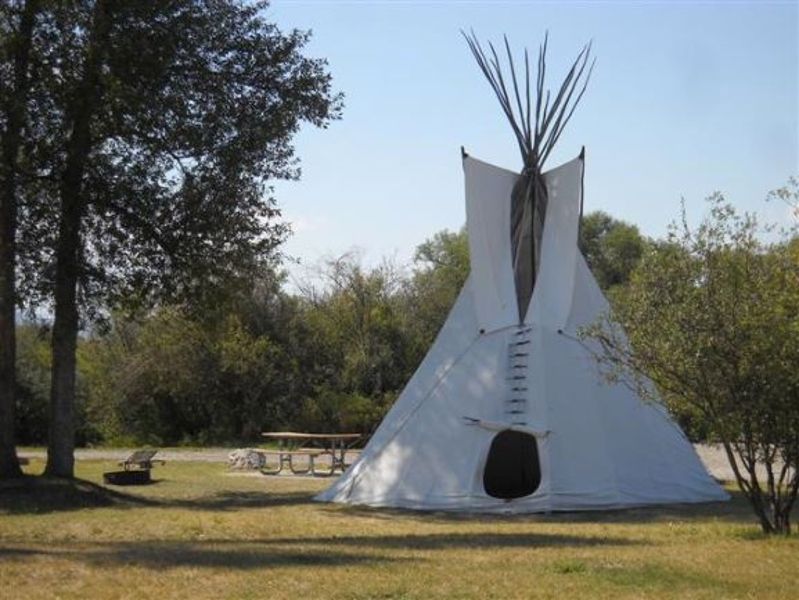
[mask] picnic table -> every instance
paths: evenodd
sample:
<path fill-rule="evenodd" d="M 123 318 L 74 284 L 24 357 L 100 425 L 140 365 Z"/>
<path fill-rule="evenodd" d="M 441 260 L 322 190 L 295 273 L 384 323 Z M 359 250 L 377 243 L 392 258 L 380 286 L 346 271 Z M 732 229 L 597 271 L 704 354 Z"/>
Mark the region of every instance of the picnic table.
<path fill-rule="evenodd" d="M 272 474 L 280 474 L 286 465 L 293 473 L 298 474 L 310 473 L 316 475 L 317 471 L 315 459 L 324 454 L 330 455 L 330 468 L 322 474 L 331 475 L 338 471 L 343 472 L 348 466 L 345 461 L 346 453 L 364 436 L 359 433 L 315 433 L 284 431 L 262 433 L 263 437 L 278 441 L 278 449 L 274 451 L 262 451 L 266 454 L 273 454 L 277 456 L 277 469 L 265 469 L 263 473 Z M 299 467 L 295 463 L 295 459 L 300 457 L 306 461 L 304 465 Z"/>

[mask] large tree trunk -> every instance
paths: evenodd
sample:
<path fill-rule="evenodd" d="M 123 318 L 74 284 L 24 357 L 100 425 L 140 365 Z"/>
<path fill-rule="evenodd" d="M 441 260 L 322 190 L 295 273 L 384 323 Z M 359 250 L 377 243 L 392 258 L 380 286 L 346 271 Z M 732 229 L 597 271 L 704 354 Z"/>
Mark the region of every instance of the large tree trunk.
<path fill-rule="evenodd" d="M 22 473 L 15 449 L 16 359 L 15 319 L 16 297 L 15 283 L 17 208 L 17 169 L 30 82 L 28 74 L 33 31 L 39 0 L 28 0 L 23 7 L 18 34 L 8 41 L 13 59 L 13 87 L 9 95 L 9 103 L 5 117 L 7 126 L 2 136 L 2 156 L 0 160 L 0 478 L 19 477 Z"/>
<path fill-rule="evenodd" d="M 736 479 L 736 483 L 748 500 L 760 524 L 762 532 L 766 534 L 776 534 L 791 535 L 791 514 L 799 489 L 799 480 L 789 482 L 781 492 L 774 486 L 784 486 L 782 481 L 775 481 L 772 471 L 774 464 L 775 456 L 770 457 L 772 462 L 763 464 L 768 474 L 768 482 L 766 491 L 762 488 L 756 471 L 757 465 L 753 459 L 744 460 L 744 450 L 736 450 L 731 443 L 724 441 L 722 444 Z M 744 468 L 743 472 L 738 461 L 739 457 Z M 753 458 L 756 453 L 751 452 Z"/>
<path fill-rule="evenodd" d="M 70 478 L 74 476 L 74 420 L 76 351 L 79 321 L 76 295 L 79 270 L 80 244 L 80 223 L 84 209 L 80 196 L 81 178 L 76 176 L 78 169 L 67 167 L 67 173 L 61 185 L 61 209 L 56 260 L 56 275 L 54 295 L 55 311 L 52 341 L 51 385 L 48 442 L 48 457 L 45 475 Z"/>
<path fill-rule="evenodd" d="M 55 310 L 52 340 L 50 415 L 47 465 L 44 473 L 48 476 L 70 478 L 74 476 L 76 351 L 79 325 L 77 297 L 77 289 L 81 265 L 82 248 L 80 231 L 87 204 L 82 192 L 86 164 L 92 148 L 91 125 L 102 95 L 101 75 L 110 27 L 110 17 L 106 0 L 97 0 L 94 6 L 90 36 L 82 78 L 67 115 L 71 126 L 71 135 L 67 146 L 66 165 L 60 184 L 60 207 L 54 297 Z"/>

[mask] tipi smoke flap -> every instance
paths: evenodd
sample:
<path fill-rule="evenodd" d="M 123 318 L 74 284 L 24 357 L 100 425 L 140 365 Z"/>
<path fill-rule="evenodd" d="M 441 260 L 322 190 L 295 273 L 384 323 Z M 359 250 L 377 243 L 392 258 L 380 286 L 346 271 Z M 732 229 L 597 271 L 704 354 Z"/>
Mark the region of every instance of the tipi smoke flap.
<path fill-rule="evenodd" d="M 434 344 L 356 462 L 316 499 L 374 506 L 486 512 L 529 512 L 600 509 L 653 504 L 723 500 L 727 495 L 708 475 L 687 439 L 659 404 L 641 401 L 626 385 L 603 382 L 590 347 L 576 338 L 577 329 L 592 323 L 610 309 L 576 245 L 583 200 L 583 155 L 546 173 L 542 167 L 582 96 L 590 75 L 590 47 L 583 48 L 554 98 L 545 89 L 546 40 L 540 50 L 534 103 L 530 95 L 529 62 L 525 53 L 525 87 L 522 95 L 507 40 L 505 46 L 511 69 L 510 92 L 493 45 L 488 56 L 473 35 L 466 39 L 511 123 L 524 159 L 521 175 L 463 155 L 471 272 Z"/>
<path fill-rule="evenodd" d="M 483 49 L 473 31 L 471 35 L 463 34 L 478 65 L 491 86 L 514 133 L 521 154 L 523 169 L 511 194 L 511 245 L 520 321 L 524 318 L 523 312 L 529 303 L 535 283 L 536 274 L 540 266 L 541 242 L 548 198 L 547 190 L 543 179 L 543 170 L 547 159 L 572 116 L 588 85 L 594 64 L 590 62 L 591 44 L 585 45 L 576 58 L 554 98 L 545 87 L 548 34 L 544 39 L 538 54 L 534 110 L 530 90 L 530 61 L 526 49 L 524 56 L 525 84 L 523 101 L 512 53 L 506 37 L 504 43 L 513 94 L 512 98 L 503 73 L 499 56 L 493 44 L 489 43 L 489 55 Z"/>

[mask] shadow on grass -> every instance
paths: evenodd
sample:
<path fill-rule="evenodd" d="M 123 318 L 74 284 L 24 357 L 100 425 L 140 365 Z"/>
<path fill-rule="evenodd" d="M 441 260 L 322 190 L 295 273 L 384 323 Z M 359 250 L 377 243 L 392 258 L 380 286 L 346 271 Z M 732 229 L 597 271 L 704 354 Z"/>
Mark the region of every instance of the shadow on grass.
<path fill-rule="evenodd" d="M 312 492 L 286 492 L 282 493 L 253 491 L 236 491 L 228 490 L 194 498 L 172 498 L 147 495 L 147 489 L 157 485 L 157 480 L 144 485 L 119 488 L 106 486 L 82 479 L 64 479 L 39 476 L 26 476 L 19 478 L 0 482 L 0 514 L 37 514 L 112 507 L 117 508 L 158 507 L 205 511 L 227 511 L 251 508 L 255 509 L 268 507 L 314 505 Z"/>
<path fill-rule="evenodd" d="M 4 547 L 0 546 L 0 559 L 18 557 L 38 556 L 52 554 L 51 552 L 39 548 L 35 549 L 15 547 Z"/>
<path fill-rule="evenodd" d="M 264 545 L 257 542 L 240 541 L 157 542 L 153 541 L 135 542 L 101 542 L 52 548 L 0 547 L 0 557 L 35 556 L 61 557 L 73 561 L 78 561 L 102 568 L 117 566 L 146 568 L 160 571 L 164 569 L 185 567 L 242 570 L 273 568 L 287 566 L 330 567 L 350 567 L 357 564 L 401 562 L 409 559 L 365 553 L 354 548 L 352 552 L 339 550 L 334 551 L 324 546 L 307 546 L 296 542 L 279 547 L 275 544 Z"/>
<path fill-rule="evenodd" d="M 30 548 L 22 544 L 0 547 L 0 558 L 6 557 L 39 555 L 79 561 L 95 566 L 129 566 L 159 570 L 184 567 L 202 568 L 257 569 L 287 566 L 331 567 L 406 562 L 425 560 L 423 556 L 401 555 L 397 557 L 397 552 L 423 552 L 465 549 L 484 550 L 488 548 L 518 548 L 628 546 L 643 543 L 620 538 L 550 534 L 527 534 L 482 532 L 460 533 L 319 537 L 289 537 L 246 540 L 216 539 L 180 542 L 140 541 L 114 542 L 97 542 L 89 544 L 71 544 L 67 547 Z"/>
<path fill-rule="evenodd" d="M 311 538 L 279 538 L 260 540 L 256 543 L 268 545 L 289 545 L 301 543 L 333 548 L 366 548 L 392 550 L 421 550 L 426 551 L 459 549 L 514 548 L 583 547 L 651 545 L 651 543 L 618 537 L 540 533 L 510 533 L 487 531 L 483 532 L 414 534 L 363 536 L 342 536 Z"/>
<path fill-rule="evenodd" d="M 652 523 L 680 521 L 705 521 L 709 519 L 717 519 L 733 523 L 751 523 L 755 517 L 748 500 L 740 491 L 728 489 L 730 501 L 692 504 L 658 505 L 619 509 L 523 514 L 490 514 L 477 512 L 453 511 L 427 511 L 359 506 L 339 506 L 335 508 L 351 515 L 373 518 L 392 520 L 397 518 L 414 519 L 424 522 L 478 522 L 486 520 L 508 522 L 577 523 Z"/>
<path fill-rule="evenodd" d="M 9 514 L 32 514 L 79 510 L 104 507 L 131 507 L 151 505 L 152 500 L 110 489 L 92 482 L 80 479 L 66 479 L 37 476 L 24 476 L 18 479 L 0 481 L 0 511 Z"/>
<path fill-rule="evenodd" d="M 273 491 L 268 492 L 252 491 L 222 491 L 211 495 L 190 499 L 163 499 L 156 501 L 159 506 L 183 508 L 193 510 L 218 511 L 227 511 L 251 508 L 251 509 L 287 506 L 315 505 L 312 492 L 287 492 L 277 493 Z"/>
<path fill-rule="evenodd" d="M 149 485 L 118 489 L 79 479 L 69 480 L 30 476 L 0 483 L 0 513 L 13 514 L 34 514 L 108 507 L 121 508 L 160 507 L 202 511 L 226 511 L 280 507 L 302 507 L 315 508 L 352 516 L 392 520 L 400 519 L 424 522 L 479 522 L 483 521 L 565 523 L 646 523 L 718 520 L 733 523 L 752 524 L 755 518 L 749 502 L 739 490 L 728 490 L 732 498 L 726 502 L 656 506 L 616 510 L 510 515 L 488 515 L 480 513 L 440 511 L 434 512 L 322 504 L 315 502 L 313 491 L 220 490 L 190 498 L 163 497 L 149 493 L 148 489 L 158 485 L 156 481 Z"/>

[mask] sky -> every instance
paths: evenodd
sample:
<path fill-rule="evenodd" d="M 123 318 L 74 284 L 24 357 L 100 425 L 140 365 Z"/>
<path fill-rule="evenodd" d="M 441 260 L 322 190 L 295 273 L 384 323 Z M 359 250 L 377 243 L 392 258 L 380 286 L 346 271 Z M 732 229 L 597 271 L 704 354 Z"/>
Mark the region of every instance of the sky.
<path fill-rule="evenodd" d="M 301 262 L 291 270 L 295 275 L 325 259 L 356 251 L 367 267 L 388 259 L 400 265 L 410 265 L 415 247 L 441 230 L 458 230 L 465 221 L 460 147 L 476 158 L 516 171 L 522 165 L 516 142 L 495 97 L 473 59 L 460 31 L 473 31 L 483 43 L 501 44 L 505 35 L 518 58 L 527 47 L 533 59 L 548 31 L 547 85 L 555 90 L 580 49 L 590 40 L 596 63 L 589 87 L 546 167 L 553 168 L 586 150 L 585 212 L 601 210 L 635 225 L 647 236 L 664 237 L 669 223 L 679 219 L 683 199 L 691 222 L 698 222 L 706 210 L 705 198 L 718 190 L 740 210 L 755 212 L 765 221 L 789 226 L 793 218 L 786 204 L 765 200 L 767 193 L 786 184 L 789 177 L 799 175 L 799 0 L 703 1 L 361 0 L 273 0 L 266 16 L 284 31 L 296 28 L 313 32 L 303 54 L 327 60 L 335 90 L 345 93 L 343 116 L 324 131 L 305 126 L 294 140 L 303 173 L 299 182 L 276 182 L 275 197 L 294 232 L 284 251 Z"/>

